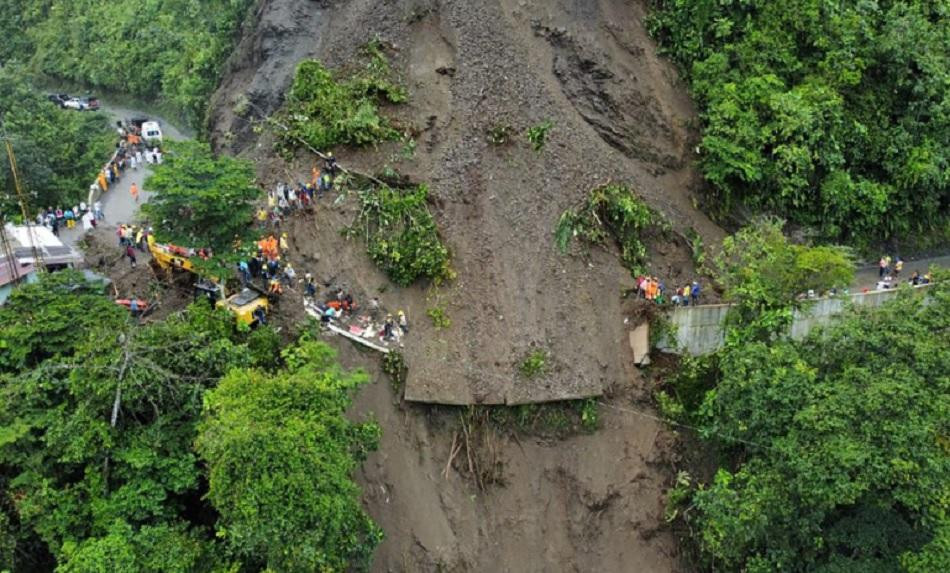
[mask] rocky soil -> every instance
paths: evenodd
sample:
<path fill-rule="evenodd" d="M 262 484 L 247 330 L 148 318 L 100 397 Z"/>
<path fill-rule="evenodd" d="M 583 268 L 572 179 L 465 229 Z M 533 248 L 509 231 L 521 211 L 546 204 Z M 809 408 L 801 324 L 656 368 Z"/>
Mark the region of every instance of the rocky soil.
<path fill-rule="evenodd" d="M 650 270 L 672 285 L 698 276 L 684 235 L 695 230 L 708 246 L 721 241 L 722 231 L 695 207 L 699 177 L 691 164 L 694 114 L 687 93 L 645 32 L 643 2 L 631 0 L 487 0 L 483 1 L 263 0 L 244 34 L 212 105 L 211 134 L 216 148 L 257 160 L 261 182 L 306 180 L 314 159 L 303 152 L 288 162 L 272 154 L 272 137 L 255 120 L 278 109 L 299 60 L 313 57 L 340 71 L 355 64 L 361 47 L 374 37 L 383 42 L 411 95 L 409 103 L 387 111 L 413 132 L 417 147 L 410 158 L 401 155 L 399 142 L 368 149 L 334 149 L 343 164 L 375 172 L 388 165 L 431 187 L 433 209 L 459 278 L 441 287 L 396 288 L 371 264 L 360 241 L 339 234 L 354 216 L 352 204 L 321 203 L 312 214 L 298 215 L 286 224 L 298 273 L 312 271 L 321 281 L 345 284 L 363 300 L 378 294 L 389 310 L 406 309 L 413 327 L 404 349 L 409 366 L 406 400 L 447 404 L 512 404 L 606 395 L 601 431 L 558 441 L 502 434 L 492 443 L 504 473 L 504 481 L 483 490 L 447 465 L 458 430 L 458 417 L 402 401 L 382 379 L 361 393 L 355 415 L 373 413 L 383 427 L 383 442 L 360 474 L 368 509 L 388 535 L 373 566 L 377 571 L 678 571 L 673 536 L 662 527 L 663 491 L 670 482 L 668 436 L 651 415 L 642 374 L 632 366 L 621 293 L 633 283 L 613 252 L 599 249 L 564 257 L 554 247 L 553 232 L 560 213 L 582 200 L 591 188 L 611 180 L 625 183 L 671 222 L 673 232 L 649 238 Z M 535 348 L 548 351 L 554 365 L 544 377 L 528 381 L 518 374 L 518 365 Z M 524 130 L 548 119 L 554 123 L 547 145 L 537 153 L 525 142 Z M 345 361 L 377 371 L 376 359 L 341 343 Z M 453 326 L 437 331 L 424 314 L 435 305 L 445 308 Z M 488 142 L 487 131 L 509 125 L 514 135 L 505 146 Z"/>

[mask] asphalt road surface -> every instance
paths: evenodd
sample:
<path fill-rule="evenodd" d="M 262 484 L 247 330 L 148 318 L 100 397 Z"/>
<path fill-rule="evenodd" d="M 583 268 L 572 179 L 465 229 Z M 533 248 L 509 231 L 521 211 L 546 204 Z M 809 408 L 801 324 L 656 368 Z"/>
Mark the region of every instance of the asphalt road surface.
<path fill-rule="evenodd" d="M 109 190 L 102 194 L 101 199 L 106 220 L 99 224 L 109 228 L 114 228 L 123 223 L 132 223 L 135 219 L 140 205 L 147 201 L 150 195 L 144 188 L 144 181 L 151 172 L 147 164 L 134 169 L 126 170 L 119 181 L 109 186 Z M 117 121 L 132 117 L 148 117 L 159 122 L 165 140 L 182 140 L 188 138 L 183 132 L 167 121 L 152 114 L 131 109 L 104 104 L 99 112 L 107 114 L 113 127 Z M 67 244 L 76 245 L 83 233 L 81 223 L 72 229 L 61 229 L 60 237 Z M 134 201 L 129 191 L 133 182 L 139 187 L 139 202 Z M 103 158 L 103 164 L 109 158 Z"/>

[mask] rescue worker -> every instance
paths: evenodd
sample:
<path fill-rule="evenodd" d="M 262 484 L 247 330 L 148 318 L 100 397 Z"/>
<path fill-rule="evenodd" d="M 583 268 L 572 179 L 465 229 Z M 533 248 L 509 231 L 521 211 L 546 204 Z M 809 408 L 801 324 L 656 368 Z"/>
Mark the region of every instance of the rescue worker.
<path fill-rule="evenodd" d="M 287 234 L 286 232 L 281 235 L 279 242 L 279 248 L 281 253 L 288 251 L 289 247 L 287 238 Z"/>
<path fill-rule="evenodd" d="M 401 329 L 404 334 L 408 334 L 409 330 L 407 318 L 403 310 L 398 310 L 398 323 Z"/>
<path fill-rule="evenodd" d="M 314 297 L 316 293 L 316 284 L 313 277 L 311 273 L 305 273 L 305 292 L 306 296 L 310 297 Z"/>
<path fill-rule="evenodd" d="M 279 278 L 275 277 L 270 280 L 270 284 L 269 293 L 274 295 L 278 295 L 278 296 L 282 295 L 282 286 Z"/>
<path fill-rule="evenodd" d="M 335 177 L 339 169 L 337 161 L 332 152 L 328 152 L 324 162 L 324 169 L 331 177 Z"/>

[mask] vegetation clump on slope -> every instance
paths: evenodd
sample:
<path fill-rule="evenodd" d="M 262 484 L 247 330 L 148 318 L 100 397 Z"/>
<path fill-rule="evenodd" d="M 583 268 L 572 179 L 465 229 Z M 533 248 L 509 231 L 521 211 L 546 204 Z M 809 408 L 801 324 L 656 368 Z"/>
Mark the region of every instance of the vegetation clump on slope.
<path fill-rule="evenodd" d="M 364 190 L 359 193 L 360 213 L 347 233 L 363 234 L 367 242 L 367 252 L 375 263 L 398 285 L 407 286 L 421 278 L 439 281 L 453 278 L 448 248 L 441 242 L 436 224 L 427 206 L 428 189 L 424 184 L 407 189 L 394 189 L 386 186 Z"/>
<path fill-rule="evenodd" d="M 337 78 L 319 61 L 306 61 L 299 64 L 286 104 L 281 116 L 288 129 L 280 135 L 285 148 L 293 148 L 300 140 L 318 150 L 327 150 L 337 145 L 363 145 L 400 138 L 400 133 L 387 118 L 380 113 L 379 106 L 383 103 L 400 103 L 407 100 L 405 89 L 389 79 L 391 75 L 386 57 L 377 43 L 372 43 L 363 50 L 370 62 L 346 80 Z"/>
<path fill-rule="evenodd" d="M 580 237 L 591 244 L 604 245 L 611 239 L 618 246 L 622 263 L 633 275 L 642 274 L 647 256 L 646 246 L 642 239 L 645 234 L 652 230 L 667 228 L 668 224 L 625 186 L 618 184 L 607 184 L 593 190 L 579 207 L 565 211 L 560 217 L 555 233 L 556 245 L 561 252 L 567 252 L 574 237 Z"/>
<path fill-rule="evenodd" d="M 719 0 L 655 0 L 650 27 L 664 50 L 685 70 L 703 122 L 700 167 L 724 211 L 743 206 L 772 213 L 814 230 L 821 237 L 862 245 L 913 234 L 946 234 L 950 204 L 950 117 L 947 106 L 947 85 L 950 80 L 950 19 L 945 2 L 927 0 L 911 2 L 828 2 L 813 0 L 723 2 Z"/>
<path fill-rule="evenodd" d="M 235 42 L 238 28 L 252 0 L 159 0 L 9 0 L 0 14 L 0 61 L 4 62 L 19 61 L 38 74 L 59 82 L 69 82 L 167 104 L 192 126 L 199 127 L 205 119 L 210 96 L 218 84 L 221 67 Z"/>

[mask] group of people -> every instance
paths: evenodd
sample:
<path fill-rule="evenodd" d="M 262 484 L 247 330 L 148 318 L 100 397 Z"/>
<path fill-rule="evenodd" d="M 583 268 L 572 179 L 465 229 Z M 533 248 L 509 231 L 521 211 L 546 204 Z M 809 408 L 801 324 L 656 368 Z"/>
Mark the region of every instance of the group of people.
<path fill-rule="evenodd" d="M 904 262 L 900 257 L 896 257 L 893 261 L 893 266 L 892 263 L 892 258 L 888 255 L 883 255 L 879 261 L 879 278 L 882 279 L 889 275 L 896 279 L 903 269 Z"/>
<path fill-rule="evenodd" d="M 894 288 L 900 285 L 900 275 L 903 270 L 904 262 L 899 256 L 892 259 L 889 255 L 885 255 L 880 258 L 878 265 L 879 269 L 879 279 L 876 285 L 876 290 L 884 290 Z M 932 279 L 930 272 L 923 274 L 915 270 L 908 278 L 906 282 L 914 286 L 929 284 Z"/>
<path fill-rule="evenodd" d="M 266 205 L 262 205 L 258 210 L 256 216 L 259 228 L 263 229 L 270 225 L 273 229 L 278 229 L 283 219 L 296 210 L 309 208 L 314 200 L 314 195 L 318 199 L 333 189 L 334 181 L 340 168 L 331 152 L 325 160 L 322 171 L 316 167 L 313 167 L 311 180 L 307 183 L 300 182 L 295 185 L 281 182 L 277 184 L 276 188 L 268 191 Z"/>
<path fill-rule="evenodd" d="M 636 281 L 638 297 L 652 301 L 658 304 L 664 304 L 668 301 L 675 306 L 689 306 L 691 303 L 698 306 L 701 292 L 701 288 L 698 280 L 674 289 L 671 295 L 668 292 L 666 286 L 663 281 L 653 276 L 639 276 Z"/>
<path fill-rule="evenodd" d="M 104 216 L 101 202 L 96 201 L 91 209 L 85 202 L 81 202 L 71 208 L 49 207 L 40 211 L 36 217 L 36 224 L 49 228 L 53 234 L 58 236 L 61 228 L 73 229 L 78 221 L 82 223 L 84 230 L 90 230 L 96 227 L 97 222 L 103 220 Z"/>
<path fill-rule="evenodd" d="M 124 248 L 124 256 L 128 258 L 132 268 L 135 268 L 137 264 L 137 258 L 136 249 L 144 253 L 147 248 L 148 237 L 151 231 L 151 229 L 145 225 L 137 226 L 133 225 L 121 224 L 116 231 L 120 248 Z"/>

